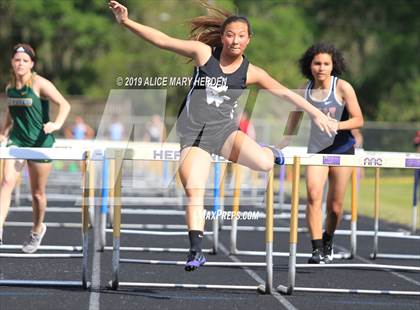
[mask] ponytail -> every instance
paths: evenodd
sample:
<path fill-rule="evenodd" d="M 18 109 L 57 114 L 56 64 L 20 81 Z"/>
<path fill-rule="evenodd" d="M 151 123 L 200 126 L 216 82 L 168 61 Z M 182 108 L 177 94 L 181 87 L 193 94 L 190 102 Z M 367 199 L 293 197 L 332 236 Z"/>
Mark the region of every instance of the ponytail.
<path fill-rule="evenodd" d="M 190 20 L 191 28 L 189 39 L 196 40 L 202 42 L 212 47 L 221 47 L 222 45 L 221 39 L 222 27 L 227 18 L 232 15 L 231 13 L 222 9 L 217 8 L 205 3 L 201 4 L 207 9 L 208 15 L 202 16 L 197 17 Z"/>

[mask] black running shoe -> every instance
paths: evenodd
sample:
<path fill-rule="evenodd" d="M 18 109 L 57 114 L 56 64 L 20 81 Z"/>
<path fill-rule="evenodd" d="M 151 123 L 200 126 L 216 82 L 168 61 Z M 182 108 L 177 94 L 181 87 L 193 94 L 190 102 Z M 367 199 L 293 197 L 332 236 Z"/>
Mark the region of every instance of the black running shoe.
<path fill-rule="evenodd" d="M 187 261 L 185 265 L 185 271 L 193 271 L 197 269 L 201 266 L 205 264 L 206 260 L 206 259 L 202 252 L 198 252 L 190 251 L 187 257 Z"/>
<path fill-rule="evenodd" d="M 323 254 L 323 260 L 325 264 L 327 264 L 332 263 L 333 259 L 333 243 L 331 242 L 326 242 L 324 243 Z"/>
<path fill-rule="evenodd" d="M 319 249 L 314 249 L 311 256 L 308 261 L 308 264 L 324 264 L 323 258 L 324 259 L 322 251 Z"/>

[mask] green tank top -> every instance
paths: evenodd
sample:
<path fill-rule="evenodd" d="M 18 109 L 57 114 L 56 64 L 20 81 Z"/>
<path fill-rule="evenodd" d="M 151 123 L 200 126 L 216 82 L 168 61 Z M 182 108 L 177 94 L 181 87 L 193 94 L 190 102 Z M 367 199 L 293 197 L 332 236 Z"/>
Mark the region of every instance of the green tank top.
<path fill-rule="evenodd" d="M 9 138 L 9 143 L 21 147 L 50 147 L 54 144 L 55 140 L 52 134 L 45 134 L 43 130 L 43 125 L 49 121 L 49 102 L 40 98 L 33 90 L 32 88 L 26 85 L 22 89 L 10 88 L 7 91 L 7 101 L 11 117 L 13 121 L 13 126 Z"/>

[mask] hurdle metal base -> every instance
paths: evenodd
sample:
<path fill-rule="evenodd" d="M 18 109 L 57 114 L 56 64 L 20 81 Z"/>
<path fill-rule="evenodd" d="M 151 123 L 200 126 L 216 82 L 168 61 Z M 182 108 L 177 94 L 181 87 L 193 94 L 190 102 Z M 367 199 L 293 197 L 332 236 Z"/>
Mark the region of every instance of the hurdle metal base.
<path fill-rule="evenodd" d="M 81 287 L 85 289 L 89 288 L 92 284 L 89 282 L 85 283 L 82 281 L 65 281 L 45 280 L 0 280 L 0 286 L 31 286 L 54 287 Z"/>
<path fill-rule="evenodd" d="M 373 254 L 374 253 L 370 254 L 370 256 L 371 259 L 381 258 L 390 259 L 399 259 L 416 260 L 420 260 L 420 255 L 399 254 L 382 253 L 379 253 Z"/>
<path fill-rule="evenodd" d="M 204 267 L 265 267 L 268 265 L 264 262 L 239 262 L 241 263 L 235 262 L 206 262 Z M 120 259 L 119 262 L 122 263 L 148 264 L 157 265 L 172 265 L 183 266 L 185 265 L 185 261 L 177 261 L 157 260 L 153 260 L 133 259 Z"/>
<path fill-rule="evenodd" d="M 397 295 L 416 296 L 420 296 L 420 292 L 416 291 L 404 291 L 382 290 L 376 290 L 354 289 L 341 289 L 321 288 L 299 287 L 286 287 L 282 285 L 277 287 L 277 291 L 284 294 L 291 295 L 295 291 L 305 292 L 322 293 L 336 293 L 359 294 L 364 294 L 387 295 Z"/>
<path fill-rule="evenodd" d="M 80 207 L 48 207 L 48 212 L 51 213 L 75 213 L 79 214 L 80 212 Z M 20 206 L 18 207 L 14 207 L 10 208 L 9 212 L 32 212 L 33 210 L 32 206 Z"/>
<path fill-rule="evenodd" d="M 82 252 L 82 247 L 80 246 L 56 246 L 42 245 L 38 247 L 39 252 L 40 251 L 57 251 L 76 252 Z M 4 245 L 0 245 L 0 250 L 20 250 L 22 249 L 22 245 L 14 245 L 2 244 Z"/>
<path fill-rule="evenodd" d="M 263 226 L 237 226 L 236 229 L 238 231 L 257 231 L 264 232 L 266 228 Z M 288 232 L 291 230 L 287 227 L 274 227 L 273 230 L 273 232 Z M 230 231 L 232 230 L 232 226 L 230 225 L 224 225 L 220 228 L 223 230 L 227 230 Z M 309 231 L 305 228 L 300 228 L 299 227 L 298 232 L 306 232 Z"/>
<path fill-rule="evenodd" d="M 79 228 L 79 230 L 82 226 L 82 224 L 78 223 L 63 223 L 49 222 L 45 222 L 45 225 L 49 228 Z M 5 227 L 32 227 L 33 225 L 33 223 L 29 222 L 6 222 L 5 225 Z"/>
<path fill-rule="evenodd" d="M 147 235 L 152 235 L 171 236 L 187 236 L 189 232 L 185 231 L 168 231 L 170 232 L 157 231 L 137 230 L 121 229 L 120 232 L 122 234 L 128 234 Z M 206 231 L 205 233 L 204 231 L 204 235 L 213 235 L 213 232 Z M 114 229 L 105 229 L 105 232 L 112 233 Z"/>
<path fill-rule="evenodd" d="M 236 250 L 230 253 L 233 255 L 237 255 L 256 256 L 266 256 L 266 252 L 264 251 L 250 251 Z M 333 255 L 334 259 L 351 259 L 352 257 L 351 253 L 346 253 L 342 252 L 344 253 L 337 253 Z M 273 256 L 282 257 L 289 257 L 289 252 L 273 252 L 272 254 Z M 307 258 L 311 257 L 312 253 L 298 253 L 297 252 L 296 257 Z"/>
<path fill-rule="evenodd" d="M 162 229 L 177 230 L 186 230 L 188 229 L 187 225 L 173 224 L 136 224 L 125 223 L 121 224 L 121 229 L 147 229 L 151 230 L 155 229 L 159 229 L 164 230 Z"/>
<path fill-rule="evenodd" d="M 235 290 L 250 290 L 262 292 L 262 288 L 264 285 L 253 286 L 235 285 L 217 285 L 195 284 L 188 284 L 166 283 L 158 283 L 136 282 L 120 282 L 116 284 L 111 281 L 110 280 L 108 288 L 117 289 L 121 287 L 136 287 L 159 288 L 177 288 L 200 289 L 212 289 Z M 265 287 L 263 291 L 265 292 Z"/>
<path fill-rule="evenodd" d="M 412 271 L 420 271 L 420 267 L 412 266 L 399 266 L 395 265 L 373 264 L 339 264 L 333 263 L 331 264 L 296 264 L 296 268 L 309 268 L 313 269 L 326 268 L 335 269 L 333 268 L 356 269 L 370 269 L 381 270 L 385 269 L 389 270 Z"/>
<path fill-rule="evenodd" d="M 162 252 L 181 253 L 187 253 L 191 250 L 188 248 L 168 248 L 148 247 L 120 247 L 119 249 L 120 251 L 135 252 Z M 204 253 L 208 253 L 213 254 L 213 249 L 203 249 L 202 252 Z M 113 251 L 113 247 L 111 246 L 106 246 L 105 245 L 104 250 L 109 251 Z"/>
<path fill-rule="evenodd" d="M 17 253 L 0 253 L 0 258 L 49 258 L 82 258 L 84 254 L 35 254 Z"/>

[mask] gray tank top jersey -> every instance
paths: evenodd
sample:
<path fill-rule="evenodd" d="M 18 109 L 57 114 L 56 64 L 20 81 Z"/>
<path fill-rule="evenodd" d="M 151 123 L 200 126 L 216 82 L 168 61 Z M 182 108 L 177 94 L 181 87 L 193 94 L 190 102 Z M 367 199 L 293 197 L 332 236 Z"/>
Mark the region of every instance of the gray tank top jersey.
<path fill-rule="evenodd" d="M 209 134 L 214 134 L 218 131 L 222 131 L 225 126 L 231 126 L 236 123 L 236 109 L 238 105 L 237 101 L 246 87 L 246 79 L 249 63 L 245 56 L 240 66 L 235 72 L 229 74 L 225 74 L 220 67 L 220 60 L 221 48 L 216 48 L 213 52 L 206 64 L 200 67 L 195 67 L 193 77 L 189 91 L 178 114 L 177 131 L 180 136 L 193 135 L 201 131 L 206 127 L 205 131 Z"/>
<path fill-rule="evenodd" d="M 353 146 L 355 142 L 354 138 L 349 130 L 339 130 L 337 134 L 330 138 L 327 134 L 323 132 L 312 122 L 308 147 L 308 153 L 323 153 L 338 154 L 346 152 Z M 305 99 L 325 114 L 330 113 L 330 116 L 338 121 L 344 121 L 349 119 L 349 115 L 345 104 L 339 101 L 336 96 L 336 90 L 338 78 L 333 75 L 328 95 L 322 100 L 315 100 L 312 95 L 313 81 L 310 81 L 307 86 L 305 92 Z"/>

